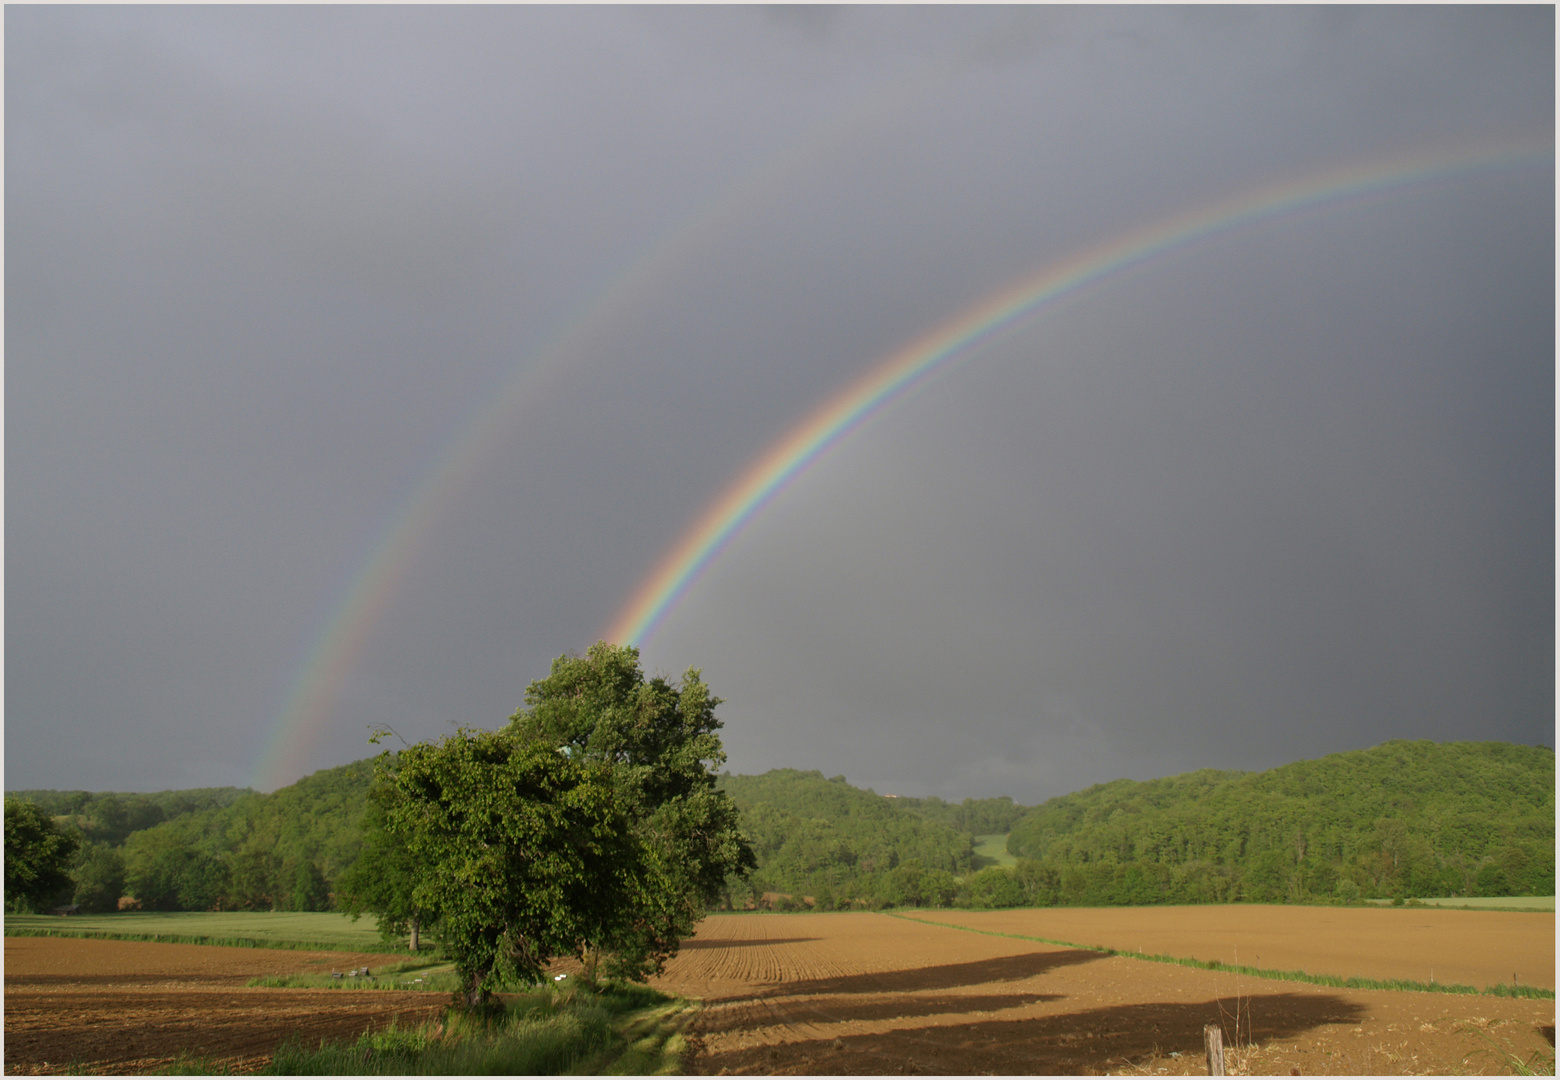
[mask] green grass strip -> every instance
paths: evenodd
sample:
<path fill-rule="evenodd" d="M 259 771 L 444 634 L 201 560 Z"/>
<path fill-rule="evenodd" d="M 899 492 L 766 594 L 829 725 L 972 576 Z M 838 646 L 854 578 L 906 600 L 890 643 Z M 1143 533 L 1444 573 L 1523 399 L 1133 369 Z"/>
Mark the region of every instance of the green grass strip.
<path fill-rule="evenodd" d="M 1273 980 L 1305 983 L 1336 988 L 1404 991 L 1554 1000 L 1555 990 L 1516 984 L 1500 984 L 1480 990 L 1472 986 L 1408 980 L 1379 980 L 1353 976 L 1347 978 L 1305 972 L 1258 968 L 1158 954 L 1151 954 L 1097 945 L 1088 945 L 1048 938 L 994 931 L 884 911 L 885 915 L 925 925 L 944 927 L 969 932 L 1055 945 L 1134 959 L 1211 971 L 1226 972 Z"/>
<path fill-rule="evenodd" d="M 295 1036 L 278 1048 L 265 1072 L 278 1075 L 643 1075 L 679 1073 L 689 1049 L 682 1035 L 698 1006 L 639 985 L 612 985 L 597 993 L 548 985 L 507 999 L 502 1017 L 485 1020 L 447 1010 L 442 1018 L 411 1028 L 391 1027 L 362 1034 L 355 1042 L 323 1042 L 311 1047 Z"/>
<path fill-rule="evenodd" d="M 152 933 L 90 930 L 51 929 L 31 927 L 6 927 L 5 937 L 83 938 L 88 939 L 142 941 L 235 947 L 262 948 L 302 951 L 338 951 L 362 953 L 389 953 L 393 951 L 390 945 L 376 946 L 370 944 L 215 936 L 173 933 Z"/>

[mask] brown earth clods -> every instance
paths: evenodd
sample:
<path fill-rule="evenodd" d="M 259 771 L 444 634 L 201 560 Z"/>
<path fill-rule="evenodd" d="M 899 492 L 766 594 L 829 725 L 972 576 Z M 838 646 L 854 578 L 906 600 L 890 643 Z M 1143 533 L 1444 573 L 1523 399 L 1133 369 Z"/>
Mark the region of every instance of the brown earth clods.
<path fill-rule="evenodd" d="M 1554 1001 L 1431 993 L 1345 990 L 1180 967 L 867 913 L 712 915 L 656 984 L 664 990 L 704 1000 L 705 1009 L 691 1030 L 699 1050 L 693 1070 L 713 1074 L 1204 1074 L 1203 1026 L 1222 1025 L 1231 1074 L 1395 1074 L 1511 1072 L 1511 1058 L 1553 1062 Z M 1187 956 L 1172 932 L 1175 912 L 1188 939 L 1251 919 L 1281 933 L 1323 908 L 1207 908 L 1000 912 L 1022 933 L 1094 944 L 1150 915 L 1165 937 L 1145 951 Z M 1471 962 L 1483 943 L 1477 913 L 1473 917 L 1454 933 L 1444 924 L 1397 938 L 1374 926 L 1373 964 L 1383 965 L 1412 938 L 1414 956 Z M 1527 916 L 1532 965 L 1548 958 L 1549 985 L 1553 985 L 1553 917 Z M 1064 932 L 1045 921 L 1054 914 L 1096 919 L 1093 934 L 1080 920 Z M 1344 933 L 1350 915 L 1413 914 L 1324 909 Z M 943 912 L 936 917 L 969 926 L 978 912 Z M 1325 970 L 1306 958 L 1300 934 L 1294 967 Z M 1387 972 L 1374 977 L 1414 979 L 1418 971 Z"/>
<path fill-rule="evenodd" d="M 1429 912 L 1211 906 L 1207 908 L 949 912 L 725 915 L 709 917 L 655 985 L 706 1004 L 691 1030 L 693 1072 L 755 1074 L 1202 1074 L 1204 1023 L 1221 1024 L 1233 1074 L 1510 1073 L 1513 1059 L 1553 1065 L 1554 1001 L 1389 991 L 1344 990 L 1161 964 L 1004 936 L 1012 933 L 1174 955 L 1241 962 L 1322 972 L 1340 954 L 1354 963 L 1344 974 L 1424 980 L 1420 966 L 1433 961 L 1438 979 L 1487 984 L 1516 957 L 1523 983 L 1553 986 L 1553 916 L 1476 912 L 1435 912 L 1464 918 L 1418 922 Z M 5 939 L 5 1071 L 18 1074 L 76 1072 L 157 1073 L 188 1055 L 237 1072 L 258 1070 L 286 1037 L 347 1039 L 391 1021 L 417 1023 L 444 1008 L 445 996 L 410 992 L 245 988 L 253 976 L 384 965 L 402 957 L 71 939 Z"/>
<path fill-rule="evenodd" d="M 157 1074 L 183 1057 L 196 1057 L 237 1072 L 261 1069 L 280 1043 L 293 1034 L 311 1044 L 322 1038 L 351 1039 L 398 1018 L 407 1025 L 437 1014 L 448 1001 L 447 995 L 410 992 L 247 988 L 248 979 L 265 975 L 333 972 L 405 961 L 404 955 L 315 952 L 88 939 L 5 937 L 4 1068 L 8 1074 L 72 1073 Z"/>

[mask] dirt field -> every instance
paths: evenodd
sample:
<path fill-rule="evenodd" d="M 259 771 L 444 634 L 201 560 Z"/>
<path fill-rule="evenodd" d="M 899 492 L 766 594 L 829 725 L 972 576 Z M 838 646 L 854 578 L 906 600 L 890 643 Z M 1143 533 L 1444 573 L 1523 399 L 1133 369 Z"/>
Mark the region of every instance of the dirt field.
<path fill-rule="evenodd" d="M 693 1063 L 699 1072 L 751 1074 L 1035 1074 L 1058 1073 L 1199 1074 L 1203 1072 L 1202 1025 L 1222 1023 L 1233 1072 L 1272 1074 L 1486 1073 L 1510 1071 L 1501 1052 L 1552 1054 L 1554 1002 L 1418 993 L 1337 990 L 1164 965 L 864 913 L 711 916 L 658 983 L 665 990 L 703 999 L 707 1007 L 693 1029 L 702 1051 Z M 1533 916 L 1534 948 L 1553 962 L 1552 924 Z M 1445 949 L 1450 961 L 1467 942 L 1430 934 L 1426 949 Z M 1323 970 L 1316 959 L 1299 954 L 1295 967 Z M 1282 926 L 1298 909 L 1268 909 Z M 1128 918 L 1158 912 L 1106 912 Z M 973 913 L 946 913 L 955 922 Z M 1229 918 L 1235 908 L 1211 910 Z"/>
<path fill-rule="evenodd" d="M 403 961 L 404 956 L 331 952 L 313 952 L 77 939 L 5 938 L 4 1065 L 7 1074 L 94 1072 L 161 1073 L 184 1052 L 239 1070 L 258 1069 L 282 1039 L 295 1032 L 306 1039 L 351 1038 L 398 1015 L 408 1024 L 439 1011 L 447 1002 L 447 995 L 339 990 L 249 989 L 243 984 L 258 975 L 333 971 Z"/>
<path fill-rule="evenodd" d="M 1553 914 L 1389 908 L 1383 909 L 1242 905 L 1186 907 L 913 912 L 914 917 L 980 929 L 1153 954 L 1160 954 L 1277 970 L 1301 970 L 1319 974 L 1469 985 L 1479 988 L 1512 981 L 1553 990 L 1555 986 L 1555 919 Z"/>
<path fill-rule="evenodd" d="M 658 983 L 663 989 L 706 1002 L 693 1030 L 696 1072 L 762 1074 L 1201 1074 L 1203 1024 L 1223 1024 L 1233 1074 L 1489 1073 L 1511 1071 L 1505 1055 L 1553 1054 L 1554 1002 L 1440 994 L 1340 990 L 1155 964 L 874 913 L 711 916 Z M 413 1023 L 442 1009 L 445 995 L 366 991 L 247 989 L 252 976 L 384 964 L 398 957 L 71 939 L 6 938 L 4 1071 L 16 1074 L 79 1072 L 158 1073 L 185 1052 L 237 1071 L 257 1070 L 284 1037 L 351 1038 L 396 1016 Z M 1357 960 L 1360 975 L 1421 978 L 1410 966 L 1434 959 L 1438 979 L 1493 983 L 1497 976 L 1454 974 L 1486 951 L 1504 967 L 1513 948 L 1524 956 L 1523 982 L 1537 983 L 1544 967 L 1553 986 L 1553 918 L 1504 913 L 1230 908 L 921 913 L 962 925 L 1180 955 L 1239 945 L 1240 960 L 1322 972 L 1338 954 Z M 1311 951 L 1281 939 L 1315 943 Z"/>

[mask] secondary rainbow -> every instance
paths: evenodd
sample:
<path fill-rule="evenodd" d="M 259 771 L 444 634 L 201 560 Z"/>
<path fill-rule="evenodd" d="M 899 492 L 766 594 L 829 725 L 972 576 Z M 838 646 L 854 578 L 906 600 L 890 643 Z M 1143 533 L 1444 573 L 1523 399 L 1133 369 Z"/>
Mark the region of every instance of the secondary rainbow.
<path fill-rule="evenodd" d="M 946 320 L 892 354 L 823 403 L 755 460 L 689 527 L 615 617 L 604 639 L 641 646 L 733 538 L 798 475 L 872 416 L 932 374 L 1053 307 L 1056 302 L 1163 255 L 1232 230 L 1330 204 L 1484 171 L 1554 163 L 1552 137 L 1394 157 L 1336 169 L 1257 189 L 1211 205 L 1172 216 L 1046 266 Z"/>
<path fill-rule="evenodd" d="M 525 408 L 547 398 L 566 371 L 590 361 L 600 337 L 639 305 L 652 303 L 670 277 L 754 214 L 758 207 L 785 194 L 822 161 L 859 141 L 861 131 L 914 105 L 937 90 L 940 68 L 932 66 L 863 93 L 850 107 L 798 135 L 649 244 L 615 272 L 534 351 L 521 358 L 503 383 L 472 409 L 420 471 L 410 478 L 394 512 L 371 533 L 372 543 L 321 609 L 328 613 L 300 656 L 286 697 L 268 728 L 252 783 L 265 791 L 297 778 L 308 768 L 314 746 L 334 712 L 352 671 L 437 522 L 452 514 L 454 497 L 465 488 L 478 465 L 498 454 Z"/>

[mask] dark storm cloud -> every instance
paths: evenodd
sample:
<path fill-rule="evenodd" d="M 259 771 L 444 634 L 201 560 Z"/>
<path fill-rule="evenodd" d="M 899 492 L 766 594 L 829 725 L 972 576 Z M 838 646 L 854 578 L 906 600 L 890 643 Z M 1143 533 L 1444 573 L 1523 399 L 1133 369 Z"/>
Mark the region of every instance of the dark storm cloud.
<path fill-rule="evenodd" d="M 363 757 L 366 725 L 388 721 L 412 738 L 503 719 L 555 654 L 585 647 L 705 504 L 772 440 L 879 358 L 1022 273 L 1170 213 L 1340 163 L 1553 127 L 1553 12 L 1542 8 L 14 8 L 7 11 L 7 784 L 22 786 L 157 787 L 247 781 L 321 632 L 430 463 L 571 318 L 596 316 L 586 346 L 521 405 L 506 440 L 451 497 L 341 687 L 314 765 Z M 904 793 L 1048 795 L 1112 777 L 1214 765 L 1250 768 L 1394 737 L 1551 739 L 1553 727 L 1553 176 L 1532 169 L 1449 182 L 1253 229 L 1114 284 L 944 374 L 821 461 L 739 537 L 644 649 L 652 668 L 702 667 L 722 697 L 733 768 L 819 767 Z M 645 258 L 652 270 L 633 294 L 601 302 Z"/>

